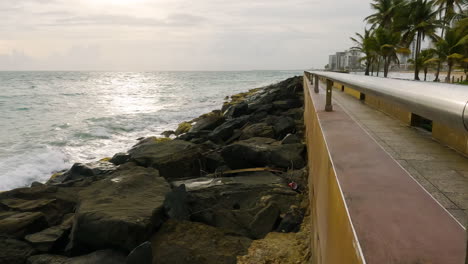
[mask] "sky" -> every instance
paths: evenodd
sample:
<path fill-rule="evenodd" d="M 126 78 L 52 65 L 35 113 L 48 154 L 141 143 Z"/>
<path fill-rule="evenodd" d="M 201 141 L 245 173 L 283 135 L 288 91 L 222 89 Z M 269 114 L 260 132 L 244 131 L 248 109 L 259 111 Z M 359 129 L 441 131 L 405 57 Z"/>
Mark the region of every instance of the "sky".
<path fill-rule="evenodd" d="M 236 0 L 232 1 L 216 0 L 0 0 L 0 70 L 101 70 L 124 71 L 201 70 L 277 70 L 323 68 L 328 62 L 328 55 L 352 47 L 349 37 L 364 30 L 363 18 L 372 13 L 368 0 Z"/>

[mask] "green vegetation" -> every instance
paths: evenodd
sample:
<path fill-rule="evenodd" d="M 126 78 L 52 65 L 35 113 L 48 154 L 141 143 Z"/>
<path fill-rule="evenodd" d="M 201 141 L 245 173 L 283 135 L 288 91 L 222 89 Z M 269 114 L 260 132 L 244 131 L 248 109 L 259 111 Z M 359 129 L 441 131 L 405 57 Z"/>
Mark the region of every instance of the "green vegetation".
<path fill-rule="evenodd" d="M 442 65 L 446 65 L 448 69 L 447 80 L 449 82 L 452 71 L 456 68 L 464 69 L 466 75 L 468 71 L 468 4 L 466 0 L 372 0 L 371 7 L 375 12 L 364 19 L 369 27 L 364 30 L 364 34 L 355 33 L 356 37 L 350 37 L 356 46 L 351 48 L 364 54 L 363 60 L 365 65 L 365 75 L 373 75 L 375 70 L 378 76 L 382 64 L 385 78 L 387 77 L 391 63 L 399 64 L 398 54 L 410 54 L 410 44 L 414 46 L 414 58 L 410 61 L 414 66 L 414 80 L 420 80 L 419 74 L 422 68 L 424 72 L 424 80 L 426 80 L 428 70 L 432 68 L 437 69 L 435 81 L 439 81 L 439 73 Z M 432 49 L 422 50 L 421 43 L 427 38 L 432 42 Z"/>

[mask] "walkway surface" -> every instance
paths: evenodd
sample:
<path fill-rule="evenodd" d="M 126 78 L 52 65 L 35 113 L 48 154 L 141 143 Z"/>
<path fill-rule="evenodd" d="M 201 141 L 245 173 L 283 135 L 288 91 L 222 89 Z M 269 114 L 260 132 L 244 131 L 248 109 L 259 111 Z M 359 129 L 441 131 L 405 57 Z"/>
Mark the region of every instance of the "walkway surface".
<path fill-rule="evenodd" d="M 444 207 L 464 226 L 467 227 L 468 203 L 468 158 L 450 148 L 443 145 L 432 139 L 429 132 L 409 126 L 398 120 L 391 117 L 380 111 L 375 109 L 346 93 L 333 88 L 333 99 L 341 105 L 383 148 L 388 153 Z M 321 88 L 325 88 L 323 83 L 320 83 Z"/>

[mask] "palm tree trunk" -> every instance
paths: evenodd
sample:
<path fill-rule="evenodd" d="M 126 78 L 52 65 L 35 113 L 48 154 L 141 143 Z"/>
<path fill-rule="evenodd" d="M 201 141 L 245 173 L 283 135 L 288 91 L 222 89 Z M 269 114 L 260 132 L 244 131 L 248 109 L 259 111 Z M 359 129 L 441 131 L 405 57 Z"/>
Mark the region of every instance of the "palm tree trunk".
<path fill-rule="evenodd" d="M 377 60 L 377 78 L 379 76 L 380 68 L 380 56 Z"/>
<path fill-rule="evenodd" d="M 419 31 L 418 30 L 416 42 L 416 46 L 415 59 L 414 58 L 415 64 L 415 69 L 414 80 L 420 80 L 419 75 L 419 67 L 418 63 L 416 63 L 418 60 L 420 50 L 421 42 L 421 32 Z"/>
<path fill-rule="evenodd" d="M 451 73 L 453 64 L 452 62 L 448 62 L 448 71 L 446 79 L 447 84 L 448 83 L 450 83 Z"/>
<path fill-rule="evenodd" d="M 384 76 L 386 79 L 388 75 L 389 63 L 390 65 L 389 61 L 389 58 L 387 57 L 385 58 L 384 59 Z"/>
<path fill-rule="evenodd" d="M 439 76 L 440 74 L 441 62 L 439 61 L 437 66 L 437 70 L 435 76 L 434 82 L 440 82 Z"/>
<path fill-rule="evenodd" d="M 368 59 L 366 62 L 365 76 L 369 76 L 370 62 Z"/>
<path fill-rule="evenodd" d="M 424 81 L 426 81 L 427 80 L 427 76 L 428 68 L 426 67 L 424 67 Z"/>

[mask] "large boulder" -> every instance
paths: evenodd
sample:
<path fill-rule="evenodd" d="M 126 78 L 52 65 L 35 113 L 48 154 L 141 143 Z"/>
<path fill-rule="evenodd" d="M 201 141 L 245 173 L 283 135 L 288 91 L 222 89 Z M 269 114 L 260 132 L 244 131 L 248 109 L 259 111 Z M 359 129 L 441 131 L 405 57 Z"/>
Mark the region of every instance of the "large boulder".
<path fill-rule="evenodd" d="M 273 127 L 265 123 L 257 123 L 246 127 L 242 131 L 240 138 L 242 140 L 254 137 L 262 137 L 273 138 L 275 137 L 275 133 Z"/>
<path fill-rule="evenodd" d="M 64 218 L 66 218 L 62 224 L 48 228 L 36 233 L 30 234 L 25 236 L 25 240 L 34 246 L 38 251 L 43 252 L 55 251 L 64 249 L 68 240 L 68 236 L 73 223 L 74 215 L 75 214 L 71 214 Z"/>
<path fill-rule="evenodd" d="M 47 183 L 52 184 L 64 183 L 64 182 L 77 180 L 89 177 L 97 176 L 101 176 L 109 173 L 115 170 L 116 168 L 114 164 L 108 161 L 95 161 L 97 162 L 85 163 L 87 164 L 81 163 L 76 163 L 68 170 L 62 173 L 57 173 L 52 176 Z"/>
<path fill-rule="evenodd" d="M 184 263 L 199 264 L 235 264 L 238 255 L 245 255 L 252 241 L 247 238 L 230 233 L 225 230 L 205 225 L 201 223 L 169 220 L 162 227 L 152 238 L 153 252 L 153 264 L 180 264 Z"/>
<path fill-rule="evenodd" d="M 220 111 L 213 111 L 213 112 L 203 115 L 200 117 L 194 120 L 195 122 L 192 126 L 189 132 L 197 132 L 203 130 L 212 130 L 223 123 L 225 120 L 224 116 L 222 115 Z"/>
<path fill-rule="evenodd" d="M 236 104 L 229 107 L 224 114 L 224 117 L 225 115 L 227 119 L 230 119 L 242 116 L 248 114 L 249 110 L 249 107 L 247 103 L 246 102 L 243 102 Z"/>
<path fill-rule="evenodd" d="M 131 159 L 138 163 L 139 165 L 158 169 L 161 176 L 167 178 L 179 178 L 196 177 L 200 176 L 200 170 L 203 169 L 203 158 L 202 154 L 204 151 L 203 147 L 183 140 L 170 140 L 172 141 L 159 142 L 151 141 L 139 144 L 130 150 Z"/>
<path fill-rule="evenodd" d="M 36 219 L 45 218 L 47 225 L 51 226 L 56 225 L 62 222 L 63 216 L 74 211 L 77 200 L 77 196 L 76 193 L 79 188 L 65 188 L 53 186 L 41 185 L 36 185 L 38 186 L 27 188 L 21 188 L 1 193 L 0 194 L 0 218 L 10 218 L 11 221 L 15 221 L 19 220 L 24 224 L 33 218 Z M 23 225 L 18 223 L 14 225 L 19 229 Z M 4 215 L 2 211 L 2 207 L 7 211 Z M 11 215 L 17 213 L 19 214 L 16 216 Z"/>
<path fill-rule="evenodd" d="M 93 184 L 80 192 L 80 204 L 77 210 L 72 231 L 72 248 L 100 249 L 109 248 L 118 248 L 129 251 L 148 239 L 149 235 L 162 223 L 164 215 L 163 206 L 164 198 L 171 189 L 165 179 L 159 176 L 158 171 L 154 169 L 135 166 L 122 167 L 104 179 Z"/>
<path fill-rule="evenodd" d="M 283 168 L 301 168 L 305 166 L 305 162 L 302 156 L 305 148 L 304 144 L 289 144 L 281 145 L 279 142 L 269 138 L 259 138 L 251 138 L 247 140 L 239 141 L 233 144 L 227 146 L 222 149 L 221 154 L 228 166 L 234 169 L 258 167 L 266 167 L 264 166 Z"/>
<path fill-rule="evenodd" d="M 234 177 L 202 178 L 173 182 L 173 186 L 178 186 L 185 185 L 189 195 L 189 199 L 188 204 L 192 213 L 191 220 L 230 230 L 233 232 L 255 239 L 263 237 L 266 233 L 270 232 L 276 228 L 276 224 L 280 219 L 280 214 L 287 212 L 291 204 L 298 203 L 298 195 L 288 187 L 286 182 L 280 177 L 268 172 L 247 172 Z"/>
<path fill-rule="evenodd" d="M 112 250 L 101 250 L 99 251 L 93 252 L 87 255 L 80 256 L 71 258 L 64 257 L 64 256 L 44 254 L 42 255 L 37 255 L 29 257 L 27 264 L 126 264 L 126 256 L 122 253 L 118 251 Z"/>
<path fill-rule="evenodd" d="M 24 242 L 14 239 L 6 237 L 0 236 L 0 264 L 24 264 L 29 256 L 35 253 L 35 250 L 31 246 Z"/>
<path fill-rule="evenodd" d="M 214 141 L 215 142 L 222 142 L 231 138 L 234 133 L 234 130 L 242 128 L 249 120 L 249 116 L 242 116 L 237 118 L 231 119 L 225 122 L 212 131 L 209 135 L 210 140 Z"/>
<path fill-rule="evenodd" d="M 20 238 L 27 234 L 37 232 L 47 227 L 48 225 L 44 214 L 40 212 L 0 212 L 0 235 L 5 235 Z"/>

